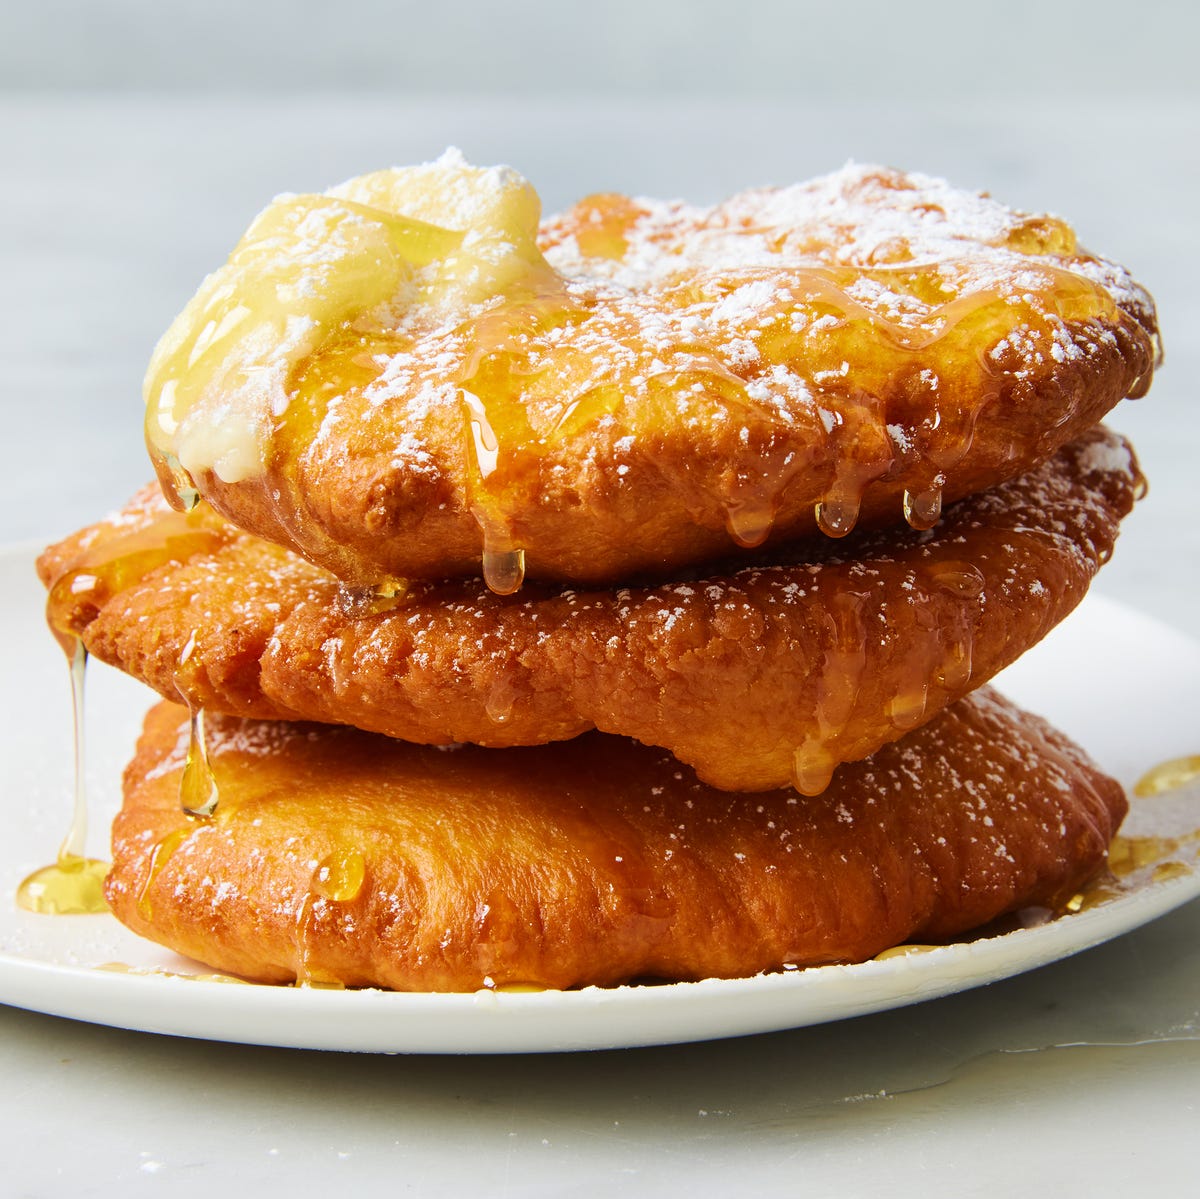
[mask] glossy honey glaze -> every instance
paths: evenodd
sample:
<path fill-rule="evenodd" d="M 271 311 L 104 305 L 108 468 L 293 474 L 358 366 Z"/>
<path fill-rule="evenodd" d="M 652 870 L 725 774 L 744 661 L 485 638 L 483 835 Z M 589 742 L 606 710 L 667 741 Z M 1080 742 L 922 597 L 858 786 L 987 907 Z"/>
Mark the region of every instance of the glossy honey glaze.
<path fill-rule="evenodd" d="M 867 489 L 884 478 L 903 489 L 902 517 L 918 529 L 936 523 L 948 474 L 970 450 L 980 417 L 1037 364 L 1082 355 L 1070 330 L 1134 325 L 1079 249 L 1070 226 L 1051 218 L 1010 219 L 998 243 L 952 251 L 949 238 L 930 259 L 900 237 L 847 266 L 848 232 L 835 225 L 804 238 L 763 200 L 758 217 L 695 209 L 680 228 L 655 231 L 648 211 L 623 196 L 594 196 L 565 217 L 575 258 L 554 258 L 556 234 L 542 237 L 549 261 L 537 250 L 537 197 L 524 181 L 502 183 L 458 161 L 353 181 L 337 195 L 288 197 L 268 209 L 164 338 L 147 377 L 147 442 L 171 502 L 183 507 L 201 477 L 256 490 L 255 509 L 273 512 L 272 533 L 322 562 L 339 560 L 313 515 L 303 467 L 331 420 L 342 431 L 373 422 L 408 453 L 432 454 L 479 529 L 481 574 L 496 592 L 518 589 L 526 570 L 523 525 L 549 471 L 562 462 L 595 462 L 615 491 L 629 465 L 612 454 L 648 454 L 701 519 L 719 512 L 734 543 L 751 548 L 766 540 L 785 501 L 792 524 L 799 504 L 831 538 L 854 528 Z M 722 465 L 657 447 L 706 428 Z M 1079 387 L 1054 389 L 1047 424 L 1062 425 L 1082 399 Z M 461 454 L 445 445 L 447 419 L 461 428 Z M 463 229 L 463 195 L 472 196 L 477 226 Z M 435 444 L 422 441 L 430 419 L 441 429 Z M 428 223 L 441 204 L 451 229 Z"/>
<path fill-rule="evenodd" d="M 770 310 L 756 310 L 752 327 L 728 329 L 729 340 L 755 341 L 757 366 L 732 365 L 702 339 L 683 334 L 689 322 L 709 321 L 729 294 L 755 285 L 752 275 L 676 288 L 665 300 L 667 318 L 679 328 L 668 347 L 645 343 L 646 305 L 566 287 L 551 275 L 532 273 L 513 293 L 460 322 L 428 351 L 413 336 L 355 320 L 338 328 L 291 367 L 266 450 L 271 467 L 261 499 L 298 546 L 314 535 L 299 465 L 333 407 L 391 395 L 384 373 L 396 358 L 412 359 L 408 390 L 457 394 L 466 453 L 462 501 L 480 528 L 482 577 L 494 591 L 507 595 L 521 586 L 525 552 L 519 530 L 542 464 L 607 421 L 635 445 L 651 445 L 677 422 L 728 430 L 730 469 L 706 474 L 665 457 L 670 482 L 683 491 L 702 487 L 696 506 L 720 510 L 732 541 L 745 548 L 759 545 L 769 536 L 788 488 L 816 460 L 828 463 L 823 490 L 810 498 L 817 528 L 834 538 L 854 529 L 867 487 L 898 470 L 907 481 L 900 515 L 919 530 L 937 523 L 946 475 L 969 452 L 980 415 L 1000 396 L 999 367 L 986 355 L 1017 319 L 1047 331 L 1055 320 L 1112 317 L 1112 302 L 1096 288 L 1064 270 L 1041 266 L 1042 294 L 1017 301 L 997 289 L 985 289 L 929 309 L 921 323 L 900 325 L 852 298 L 847 290 L 861 276 L 813 266 L 789 271 Z M 182 507 L 194 483 L 163 459 L 159 469 L 175 504 Z M 921 275 L 911 269 L 889 283 L 921 291 Z M 571 337 L 584 348 L 572 353 L 559 349 Z"/>

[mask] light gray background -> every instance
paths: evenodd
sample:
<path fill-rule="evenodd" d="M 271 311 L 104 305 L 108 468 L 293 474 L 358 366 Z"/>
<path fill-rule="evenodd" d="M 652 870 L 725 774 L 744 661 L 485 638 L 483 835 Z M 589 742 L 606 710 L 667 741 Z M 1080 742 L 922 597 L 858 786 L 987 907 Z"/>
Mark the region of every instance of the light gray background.
<path fill-rule="evenodd" d="M 1194 381 L 1200 375 L 1198 6 L 1173 3 L 734 3 L 696 2 L 387 4 L 382 2 L 0 3 L 0 542 L 57 537 L 120 502 L 149 474 L 140 443 L 142 370 L 155 339 L 272 193 L 317 188 L 377 166 L 427 159 L 452 142 L 477 161 L 509 161 L 535 181 L 549 210 L 592 190 L 619 189 L 709 201 L 749 184 L 792 181 L 858 158 L 937 173 L 1015 204 L 1065 214 L 1090 247 L 1127 262 L 1159 298 L 1168 361 L 1148 400 L 1120 406 L 1112 422 L 1135 437 L 1152 484 L 1097 587 L 1196 636 L 1200 566 Z M 402 1193 L 597 1194 L 633 1178 L 634 1193 L 732 1194 L 812 1185 L 816 1193 L 1008 1194 L 1024 1182 L 1050 1190 L 1089 1179 L 1134 1193 L 1183 1178 L 1200 1090 L 1200 959 L 1196 907 L 1077 961 L 922 1009 L 745 1042 L 548 1061 L 384 1061 L 198 1045 L 90 1028 L 0 1007 L 0 1174 L 23 1194 L 131 1194 L 150 1175 L 160 1194 L 207 1194 L 238 1179 L 305 1190 L 372 1178 Z M 1126 1045 L 1030 1056 L 1013 1051 L 1081 1039 Z M 1131 1046 L 1169 1026 L 1180 1043 Z"/>

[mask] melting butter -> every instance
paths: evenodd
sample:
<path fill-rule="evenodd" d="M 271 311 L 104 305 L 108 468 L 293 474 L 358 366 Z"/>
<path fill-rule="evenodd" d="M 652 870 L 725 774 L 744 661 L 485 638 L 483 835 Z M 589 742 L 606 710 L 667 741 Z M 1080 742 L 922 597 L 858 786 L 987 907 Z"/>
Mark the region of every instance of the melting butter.
<path fill-rule="evenodd" d="M 463 308 L 505 291 L 531 270 L 547 269 L 535 244 L 541 205 L 530 185 L 512 170 L 475 168 L 451 152 L 436 163 L 368 174 L 321 195 L 281 195 L 256 218 L 223 267 L 210 275 L 155 348 L 145 382 L 146 440 L 168 497 L 180 507 L 199 475 L 210 472 L 227 484 L 262 476 L 273 434 L 272 424 L 289 406 L 292 373 L 302 362 L 360 318 L 383 306 L 436 311 L 449 305 Z"/>

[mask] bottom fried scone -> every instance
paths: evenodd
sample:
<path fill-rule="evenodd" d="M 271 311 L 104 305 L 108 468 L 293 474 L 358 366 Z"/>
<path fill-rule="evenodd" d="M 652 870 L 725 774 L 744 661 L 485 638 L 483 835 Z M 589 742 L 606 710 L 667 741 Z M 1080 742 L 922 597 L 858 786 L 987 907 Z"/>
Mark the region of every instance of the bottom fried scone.
<path fill-rule="evenodd" d="M 714 791 L 665 752 L 593 732 L 571 742 L 529 749 L 428 749 L 348 729 L 218 718 L 209 727 L 209 759 L 222 796 L 214 818 L 192 821 L 179 810 L 189 725 L 183 708 L 162 703 L 153 710 L 125 779 L 125 804 L 115 823 L 107 896 L 115 914 L 135 931 L 220 970 L 265 982 L 324 981 L 407 990 L 454 991 L 519 984 L 561 988 L 635 980 L 746 976 L 784 966 L 861 961 L 908 939 L 946 939 L 1028 905 L 1058 907 L 1100 868 L 1126 806 L 1123 792 L 1062 735 L 984 688 L 870 759 L 842 767 L 823 796 L 809 800 L 785 790 L 748 796 Z"/>

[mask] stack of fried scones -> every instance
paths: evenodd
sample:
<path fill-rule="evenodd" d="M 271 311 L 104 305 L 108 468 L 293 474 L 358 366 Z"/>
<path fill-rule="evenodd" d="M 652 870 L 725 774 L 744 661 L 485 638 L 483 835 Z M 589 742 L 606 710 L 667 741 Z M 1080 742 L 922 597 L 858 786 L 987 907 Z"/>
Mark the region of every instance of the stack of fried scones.
<path fill-rule="evenodd" d="M 1099 870 L 1125 809 L 1124 793 L 1063 736 L 983 686 L 1078 604 L 1144 485 L 1129 446 L 1097 423 L 1120 398 L 1145 392 L 1159 354 L 1153 302 L 1122 268 L 1080 250 L 1070 227 L 919 176 L 856 166 L 804 185 L 743 193 L 710 209 L 603 194 L 543 222 L 533 188 L 508 168 L 478 169 L 450 151 L 435 163 L 361 177 L 323 194 L 277 198 L 162 339 L 147 375 L 147 440 L 161 484 L 42 555 L 52 628 L 161 693 L 127 773 L 106 892 L 114 913 L 136 931 L 221 970 L 253 979 L 447 991 L 699 979 L 866 959 L 902 942 L 949 939 L 1022 908 L 1058 909 Z"/>

